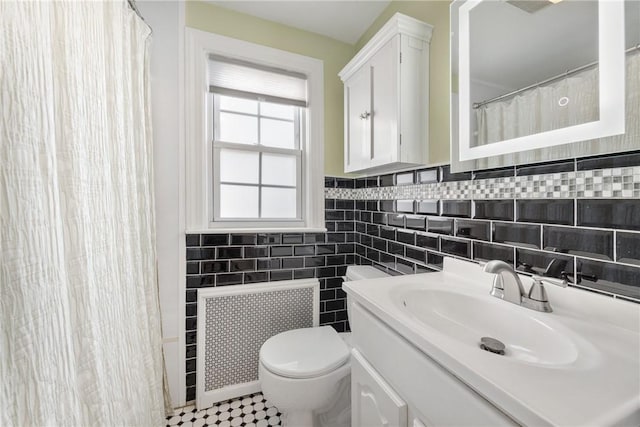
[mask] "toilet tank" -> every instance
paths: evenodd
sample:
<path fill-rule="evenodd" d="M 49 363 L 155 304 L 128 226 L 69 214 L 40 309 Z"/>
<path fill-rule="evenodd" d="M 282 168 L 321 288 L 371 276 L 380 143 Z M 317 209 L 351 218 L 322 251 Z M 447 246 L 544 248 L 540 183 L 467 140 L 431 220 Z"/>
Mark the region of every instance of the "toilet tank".
<path fill-rule="evenodd" d="M 388 274 L 371 266 L 348 266 L 346 271 L 346 275 L 343 277 L 344 281 L 352 281 L 368 279 L 380 278 L 389 276 Z"/>
<path fill-rule="evenodd" d="M 346 282 L 351 281 L 380 278 L 389 276 L 389 274 L 377 269 L 372 266 L 360 266 L 357 265 L 353 266 L 348 266 L 345 275 L 342 279 Z M 351 305 L 347 300 L 347 318 L 350 319 L 351 315 Z"/>

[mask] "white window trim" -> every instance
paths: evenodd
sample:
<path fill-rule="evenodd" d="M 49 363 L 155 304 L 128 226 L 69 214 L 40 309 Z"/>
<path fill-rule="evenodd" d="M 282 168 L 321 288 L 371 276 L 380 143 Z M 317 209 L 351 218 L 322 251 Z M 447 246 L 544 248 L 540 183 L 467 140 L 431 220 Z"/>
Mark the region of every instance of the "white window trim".
<path fill-rule="evenodd" d="M 323 61 L 313 58 L 194 29 L 187 28 L 185 32 L 185 101 L 186 137 L 185 170 L 186 232 L 229 232 L 233 230 L 270 231 L 315 231 L 324 230 L 324 84 Z M 209 94 L 207 75 L 207 60 L 211 53 L 280 68 L 285 64 L 289 70 L 303 73 L 307 76 L 308 100 L 306 139 L 307 146 L 303 153 L 302 166 L 304 172 L 302 177 L 303 203 L 303 223 L 297 222 L 289 224 L 281 222 L 245 222 L 241 225 L 218 223 L 213 228 L 209 217 L 212 200 L 212 161 L 211 144 L 205 143 L 211 137 L 207 117 Z"/>

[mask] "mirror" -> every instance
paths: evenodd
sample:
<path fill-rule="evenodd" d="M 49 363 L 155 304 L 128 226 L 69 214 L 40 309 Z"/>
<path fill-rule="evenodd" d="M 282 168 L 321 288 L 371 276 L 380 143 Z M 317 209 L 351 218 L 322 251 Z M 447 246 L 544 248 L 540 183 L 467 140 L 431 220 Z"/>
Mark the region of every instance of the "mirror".
<path fill-rule="evenodd" d="M 638 97 L 640 76 L 638 46 L 640 42 L 640 2 L 616 0 L 455 0 L 451 6 L 451 59 L 452 81 L 458 85 L 452 84 L 452 169 L 456 171 L 487 168 L 628 150 L 640 147 L 637 117 L 640 112 Z"/>

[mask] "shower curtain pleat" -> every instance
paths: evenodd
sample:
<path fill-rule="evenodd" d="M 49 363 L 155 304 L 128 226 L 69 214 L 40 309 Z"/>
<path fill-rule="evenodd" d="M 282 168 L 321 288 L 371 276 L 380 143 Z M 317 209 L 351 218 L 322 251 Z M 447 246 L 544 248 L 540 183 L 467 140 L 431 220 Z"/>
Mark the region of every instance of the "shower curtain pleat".
<path fill-rule="evenodd" d="M 3 23 L 0 32 L 0 309 L 0 388 L 0 426 L 57 425 L 162 425 L 164 412 L 162 354 L 156 271 L 152 157 L 148 88 L 148 49 L 150 30 L 125 1 L 93 2 L 23 2 L 0 2 Z"/>

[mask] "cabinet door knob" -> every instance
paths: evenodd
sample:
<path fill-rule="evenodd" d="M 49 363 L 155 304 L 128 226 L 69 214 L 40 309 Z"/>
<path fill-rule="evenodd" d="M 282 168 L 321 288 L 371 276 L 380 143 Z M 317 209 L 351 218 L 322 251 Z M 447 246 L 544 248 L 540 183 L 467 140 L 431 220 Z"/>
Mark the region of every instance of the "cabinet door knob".
<path fill-rule="evenodd" d="M 370 113 L 366 111 L 360 115 L 360 119 L 365 120 L 369 118 L 370 114 Z"/>

